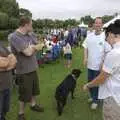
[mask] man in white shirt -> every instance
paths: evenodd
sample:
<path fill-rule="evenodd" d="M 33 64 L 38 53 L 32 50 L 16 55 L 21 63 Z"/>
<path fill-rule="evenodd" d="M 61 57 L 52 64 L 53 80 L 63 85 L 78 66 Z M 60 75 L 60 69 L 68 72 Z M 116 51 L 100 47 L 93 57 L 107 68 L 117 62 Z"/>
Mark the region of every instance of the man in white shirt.
<path fill-rule="evenodd" d="M 102 70 L 101 71 L 100 75 L 91 82 L 87 83 L 89 84 L 84 85 L 84 90 L 87 90 L 88 88 L 92 88 L 92 87 L 100 85 L 99 95 L 99 99 L 104 99 L 103 109 L 104 119 L 105 120 L 120 120 L 120 20 L 117 20 L 115 23 L 110 25 L 107 29 L 107 41 L 112 45 L 113 49 L 109 52 L 105 58 Z"/>
<path fill-rule="evenodd" d="M 88 82 L 92 81 L 93 79 L 99 75 L 101 69 L 105 54 L 109 51 L 111 50 L 111 46 L 107 43 L 106 43 L 105 39 L 105 35 L 103 31 L 102 33 L 102 19 L 98 17 L 97 17 L 95 21 L 94 26 L 95 31 L 88 35 L 86 39 L 83 44 L 84 50 L 84 63 L 85 67 L 87 64 L 88 72 Z M 88 100 L 91 102 L 92 102 L 91 109 L 96 109 L 98 105 L 98 87 L 94 87 L 89 89 L 90 91 L 90 97 L 92 97 Z"/>

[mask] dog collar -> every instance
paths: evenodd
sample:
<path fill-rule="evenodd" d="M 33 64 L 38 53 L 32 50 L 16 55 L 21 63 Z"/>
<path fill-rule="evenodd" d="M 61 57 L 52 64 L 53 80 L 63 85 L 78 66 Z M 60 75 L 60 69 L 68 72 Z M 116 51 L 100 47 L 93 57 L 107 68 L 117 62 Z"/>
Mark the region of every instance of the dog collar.
<path fill-rule="evenodd" d="M 76 80 L 76 79 L 75 75 L 72 74 L 73 79 Z"/>

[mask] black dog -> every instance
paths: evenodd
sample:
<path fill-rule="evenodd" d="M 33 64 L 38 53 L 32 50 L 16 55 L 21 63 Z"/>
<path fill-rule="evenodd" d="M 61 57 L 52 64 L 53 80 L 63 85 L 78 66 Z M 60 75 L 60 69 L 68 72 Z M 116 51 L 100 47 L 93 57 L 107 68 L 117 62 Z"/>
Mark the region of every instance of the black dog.
<path fill-rule="evenodd" d="M 56 89 L 55 97 L 57 102 L 57 109 L 59 116 L 62 115 L 63 109 L 66 104 L 67 98 L 70 92 L 71 92 L 71 96 L 73 100 L 74 98 L 74 91 L 76 87 L 76 81 L 80 75 L 81 71 L 78 69 L 73 69 L 71 74 L 68 75 L 64 80 Z"/>

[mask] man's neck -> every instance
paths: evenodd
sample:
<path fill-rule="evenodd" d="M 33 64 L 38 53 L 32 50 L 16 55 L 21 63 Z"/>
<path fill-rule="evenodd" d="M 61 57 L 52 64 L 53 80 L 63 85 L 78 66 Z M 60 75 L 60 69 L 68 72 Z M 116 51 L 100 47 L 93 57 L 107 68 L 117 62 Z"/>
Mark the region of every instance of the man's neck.
<path fill-rule="evenodd" d="M 20 27 L 16 30 L 19 32 L 24 35 L 28 33 L 27 32 L 24 28 Z"/>
<path fill-rule="evenodd" d="M 95 35 L 99 35 L 103 32 L 101 30 L 99 31 L 95 31 Z"/>

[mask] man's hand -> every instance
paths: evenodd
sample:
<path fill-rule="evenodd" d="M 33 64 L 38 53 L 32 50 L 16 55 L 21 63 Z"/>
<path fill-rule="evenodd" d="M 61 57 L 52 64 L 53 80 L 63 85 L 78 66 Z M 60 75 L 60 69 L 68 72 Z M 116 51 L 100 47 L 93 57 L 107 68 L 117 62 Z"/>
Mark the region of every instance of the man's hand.
<path fill-rule="evenodd" d="M 88 85 L 89 84 L 85 84 L 83 87 L 84 92 L 85 91 L 88 91 L 89 90 Z"/>
<path fill-rule="evenodd" d="M 37 51 L 42 50 L 42 49 L 45 45 L 42 43 L 40 44 L 38 44 L 33 47 L 37 50 Z"/>
<path fill-rule="evenodd" d="M 12 54 L 11 54 L 8 56 L 9 62 L 7 69 L 7 70 L 11 70 L 11 69 L 15 68 L 17 62 L 16 57 Z"/>

